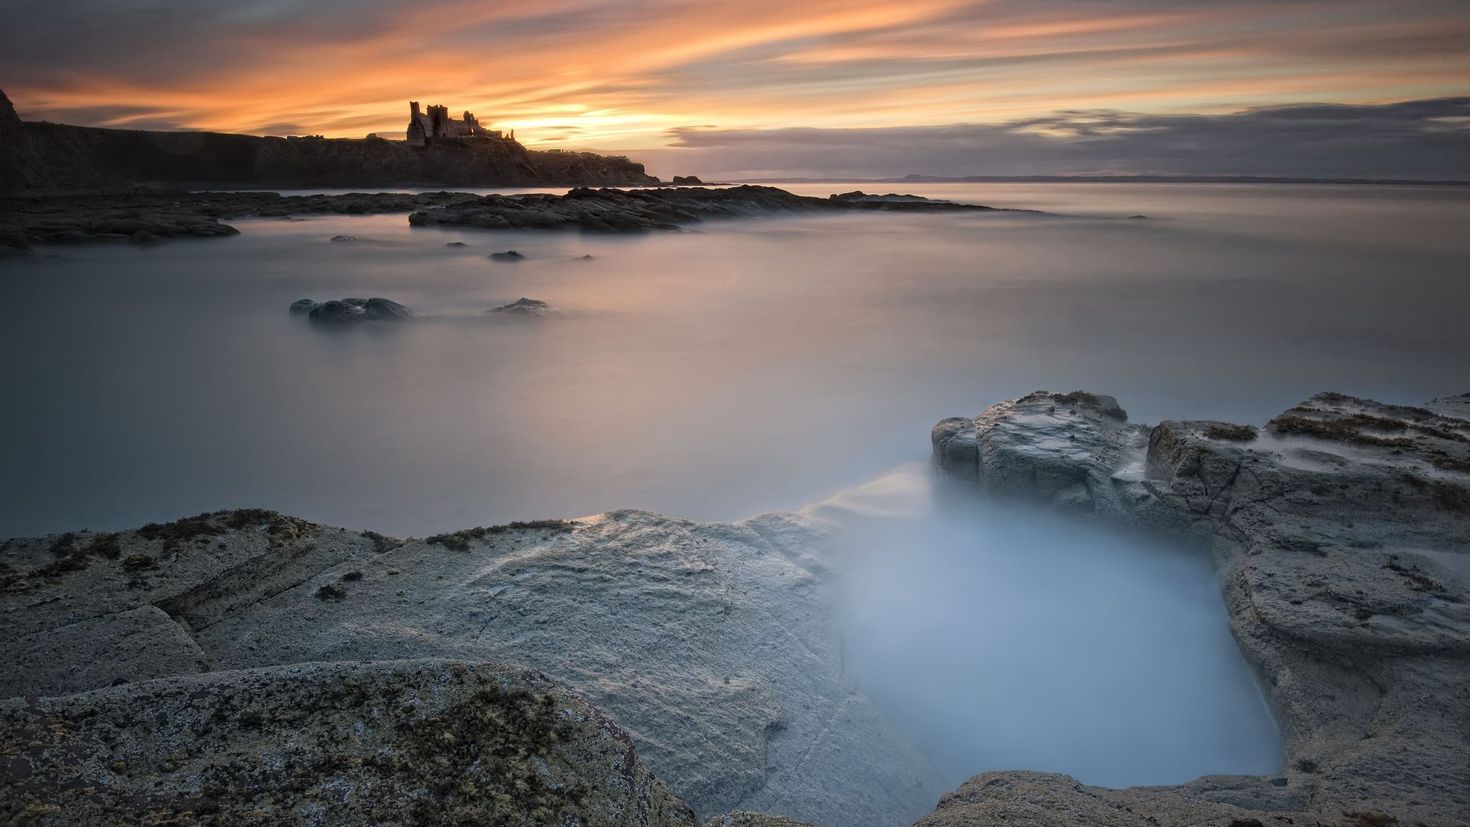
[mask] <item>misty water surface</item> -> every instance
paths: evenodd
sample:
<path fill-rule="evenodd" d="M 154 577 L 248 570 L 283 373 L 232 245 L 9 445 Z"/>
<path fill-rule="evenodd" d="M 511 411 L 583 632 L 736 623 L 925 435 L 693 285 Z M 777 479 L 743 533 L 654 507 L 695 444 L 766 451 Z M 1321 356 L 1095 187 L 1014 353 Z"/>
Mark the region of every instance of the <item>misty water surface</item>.
<path fill-rule="evenodd" d="M 699 232 L 622 236 L 411 229 L 402 215 L 238 222 L 239 238 L 172 242 L 146 249 L 107 245 L 59 248 L 0 264 L 9 321 L 0 329 L 3 449 L 0 537 L 79 528 L 112 529 L 227 506 L 262 505 L 330 523 L 412 535 L 509 520 L 637 507 L 694 518 L 731 518 L 799 505 L 926 454 L 931 424 L 1040 387 L 1114 393 L 1137 420 L 1211 416 L 1257 423 L 1322 388 L 1409 402 L 1467 389 L 1470 199 L 1459 189 L 1103 185 L 932 185 L 905 189 L 1069 215 L 857 215 L 710 223 Z M 381 295 L 406 303 L 425 318 L 400 328 L 324 333 L 285 312 L 294 298 Z M 524 325 L 483 317 L 486 308 L 527 295 L 562 307 L 561 317 Z M 521 263 L 490 262 L 486 254 L 510 248 L 529 256 Z M 342 233 L 363 241 L 331 244 Z"/>
<path fill-rule="evenodd" d="M 907 732 L 954 787 L 979 771 L 1021 768 L 1061 772 L 1097 785 L 1175 784 L 1212 774 L 1273 774 L 1282 768 L 1278 730 L 1263 695 L 1234 643 L 1208 555 L 1023 504 L 986 502 L 969 485 L 941 485 L 927 464 L 911 463 L 812 507 L 840 527 L 839 556 L 845 668 L 883 710 Z"/>
<path fill-rule="evenodd" d="M 709 223 L 696 232 L 624 236 L 410 229 L 404 215 L 239 221 L 242 237 L 161 244 L 57 248 L 0 263 L 8 320 L 1 330 L 0 536 L 125 527 L 225 507 L 266 506 L 321 522 L 406 535 L 631 507 L 708 520 L 797 507 L 927 458 L 932 423 L 1040 388 L 1114 393 L 1137 421 L 1210 417 L 1257 423 L 1323 388 L 1405 403 L 1470 390 L 1468 199 L 1464 189 L 1323 186 L 931 185 L 889 188 L 1059 214 L 847 215 Z M 1217 589 L 1200 555 L 970 502 L 963 509 L 917 507 L 856 520 L 845 619 L 850 670 L 953 781 L 991 767 L 1060 770 L 1101 784 L 1172 783 L 1206 772 L 1273 772 L 1280 760 L 1273 726 L 1228 634 Z M 327 332 L 286 313 L 293 299 L 359 296 L 398 299 L 421 316 L 409 324 Z M 487 318 L 485 309 L 523 296 L 551 301 L 561 312 L 542 320 Z M 528 256 L 519 264 L 489 261 L 488 253 L 512 248 Z M 802 185 L 812 195 L 851 187 Z"/>

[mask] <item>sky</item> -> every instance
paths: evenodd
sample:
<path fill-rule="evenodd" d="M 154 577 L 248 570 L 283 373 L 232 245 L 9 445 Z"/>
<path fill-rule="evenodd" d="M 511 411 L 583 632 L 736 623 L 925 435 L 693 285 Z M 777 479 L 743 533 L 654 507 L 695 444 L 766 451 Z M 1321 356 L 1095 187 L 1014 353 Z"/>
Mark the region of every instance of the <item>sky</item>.
<path fill-rule="evenodd" d="M 484 124 L 515 131 L 526 145 L 626 152 L 660 170 L 743 176 L 1091 174 L 1289 174 L 1310 165 L 1313 175 L 1470 178 L 1470 3 L 1465 0 L 942 0 L 743 0 L 737 3 L 682 0 L 420 0 L 7 0 L 6 25 L 0 28 L 0 85 L 27 119 L 129 128 L 202 129 L 259 134 L 402 135 L 409 98 L 475 112 Z"/>

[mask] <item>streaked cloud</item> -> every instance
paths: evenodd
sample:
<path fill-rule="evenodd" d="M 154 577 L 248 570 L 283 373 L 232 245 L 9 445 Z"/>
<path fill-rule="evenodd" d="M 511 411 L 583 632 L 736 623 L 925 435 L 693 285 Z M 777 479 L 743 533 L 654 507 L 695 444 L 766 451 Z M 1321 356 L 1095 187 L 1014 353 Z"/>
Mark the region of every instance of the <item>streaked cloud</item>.
<path fill-rule="evenodd" d="M 736 4 L 689 0 L 432 0 L 413 4 L 374 0 L 10 0 L 0 38 L 0 82 L 25 117 L 112 126 L 197 128 L 258 133 L 307 132 L 341 136 L 401 132 L 408 98 L 468 109 L 530 141 L 635 151 L 667 145 L 672 130 L 699 123 L 735 133 L 752 130 L 893 128 L 963 123 L 996 125 L 1068 111 L 1104 109 L 1146 114 L 1218 114 L 1305 101 L 1363 104 L 1470 94 L 1470 5 L 1462 0 L 986 0 L 748 0 Z"/>
<path fill-rule="evenodd" d="M 910 174 L 949 176 L 1111 174 L 1401 178 L 1427 180 L 1470 180 L 1470 96 L 1375 105 L 1317 104 L 1262 108 L 1224 115 L 1157 115 L 1104 110 L 1072 111 L 996 124 L 872 129 L 672 130 L 674 148 L 650 151 L 658 166 L 689 170 L 719 178 L 802 177 L 899 177 Z"/>

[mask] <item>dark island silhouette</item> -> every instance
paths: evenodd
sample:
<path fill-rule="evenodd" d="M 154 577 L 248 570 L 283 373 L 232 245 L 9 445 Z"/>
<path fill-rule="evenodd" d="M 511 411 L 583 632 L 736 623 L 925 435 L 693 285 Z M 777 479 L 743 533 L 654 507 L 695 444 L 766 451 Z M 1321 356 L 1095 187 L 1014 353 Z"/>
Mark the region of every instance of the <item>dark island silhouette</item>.
<path fill-rule="evenodd" d="M 102 128 L 20 120 L 10 100 L 0 90 L 0 193 L 94 190 L 134 185 L 166 185 L 176 187 L 465 187 L 567 185 L 644 185 L 661 183 L 630 158 L 583 152 L 527 149 L 511 135 L 482 128 L 470 113 L 468 121 L 449 118 L 446 106 L 430 106 L 428 114 L 418 114 L 416 102 L 407 141 L 378 138 L 271 137 L 199 131 L 157 131 Z"/>

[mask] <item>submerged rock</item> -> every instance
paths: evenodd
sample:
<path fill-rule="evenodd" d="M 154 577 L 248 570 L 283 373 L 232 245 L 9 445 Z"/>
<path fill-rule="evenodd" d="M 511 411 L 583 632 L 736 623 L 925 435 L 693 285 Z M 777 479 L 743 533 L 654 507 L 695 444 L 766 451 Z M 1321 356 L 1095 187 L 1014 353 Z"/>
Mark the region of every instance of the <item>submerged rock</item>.
<path fill-rule="evenodd" d="M 292 313 L 306 312 L 312 322 L 330 325 L 349 325 L 371 321 L 399 321 L 411 318 L 412 314 L 407 307 L 385 298 L 375 297 L 371 298 L 349 298 L 318 303 L 311 307 L 305 305 L 312 300 L 301 299 L 291 305 Z"/>
<path fill-rule="evenodd" d="M 509 250 L 491 253 L 489 257 L 494 260 L 501 261 L 521 261 L 527 257 L 515 250 Z"/>
<path fill-rule="evenodd" d="M 160 242 L 161 238 L 154 233 L 147 231 L 140 230 L 133 233 L 128 238 L 129 244 L 136 246 L 149 246 L 154 245 Z"/>
<path fill-rule="evenodd" d="M 543 316 L 554 312 L 555 308 L 543 301 L 523 297 L 513 302 L 494 307 L 487 313 L 504 313 L 535 316 Z"/>
<path fill-rule="evenodd" d="M 78 823 L 591 824 L 633 827 L 696 827 L 696 815 L 646 768 L 623 731 L 587 703 L 536 673 L 509 666 L 439 660 L 414 660 L 378 663 L 316 663 L 178 677 L 63 697 L 0 701 L 0 747 L 8 758 L 0 772 L 8 792 L 0 812 L 29 823 Z"/>
<path fill-rule="evenodd" d="M 335 235 L 330 240 L 331 243 L 350 243 L 360 241 L 357 237 L 349 235 Z"/>
<path fill-rule="evenodd" d="M 1453 397 L 1418 407 L 1388 405 L 1332 393 L 1318 394 L 1272 420 L 1264 431 L 1220 422 L 1167 421 L 1155 426 L 1131 424 L 1111 396 L 1041 392 L 989 407 L 976 418 L 944 420 L 933 429 L 934 458 L 939 467 L 996 495 L 1018 496 L 1203 543 L 1218 564 L 1235 638 L 1261 680 L 1282 725 L 1286 765 L 1280 777 L 1205 779 L 1183 786 L 1114 791 L 1082 786 L 1066 776 L 998 772 L 976 777 L 944 800 L 925 825 L 1057 824 L 1178 825 L 1208 823 L 1337 823 L 1341 813 L 1375 813 L 1373 823 L 1451 824 L 1470 811 L 1470 735 L 1463 726 L 1470 714 L 1470 505 L 1470 412 Z"/>
<path fill-rule="evenodd" d="M 452 241 L 454 242 L 449 242 L 444 246 L 451 248 L 459 248 L 467 246 L 465 242 L 461 241 Z"/>

